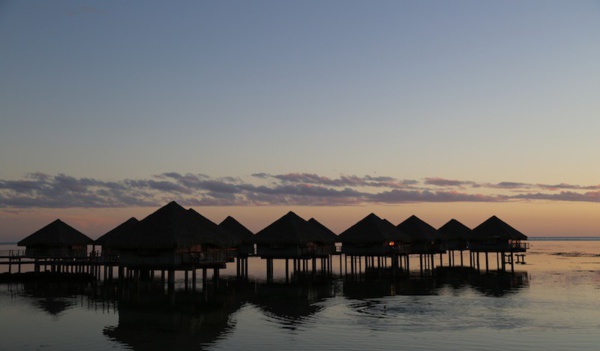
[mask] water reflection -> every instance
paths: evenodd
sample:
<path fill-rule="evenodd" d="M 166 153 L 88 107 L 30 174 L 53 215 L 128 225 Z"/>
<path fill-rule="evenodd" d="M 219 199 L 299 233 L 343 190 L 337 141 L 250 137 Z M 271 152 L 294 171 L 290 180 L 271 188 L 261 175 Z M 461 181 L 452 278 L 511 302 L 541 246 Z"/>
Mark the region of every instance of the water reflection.
<path fill-rule="evenodd" d="M 471 288 L 487 296 L 494 296 L 499 297 L 516 292 L 520 289 L 529 285 L 528 272 L 517 272 L 513 274 L 498 272 L 485 273 L 469 267 L 452 267 L 450 268 L 437 268 L 435 274 L 425 275 L 416 274 L 397 278 L 387 278 L 379 276 L 375 279 L 361 279 L 351 276 L 345 277 L 343 288 L 343 295 L 352 299 L 365 299 L 401 295 L 438 295 L 442 289 L 449 288 L 460 294 L 464 289 Z"/>
<path fill-rule="evenodd" d="M 45 282 L 41 283 L 23 283 L 22 288 L 23 290 L 19 292 L 19 295 L 31 298 L 32 305 L 40 309 L 50 315 L 56 316 L 78 305 L 78 298 L 88 294 L 89 290 L 86 284 L 60 283 L 50 283 Z"/>
<path fill-rule="evenodd" d="M 199 349 L 217 344 L 234 333 L 236 329 L 236 314 L 246 306 L 255 306 L 258 314 L 253 320 L 260 324 L 260 314 L 279 329 L 297 330 L 304 325 L 310 325 L 324 316 L 322 312 L 341 303 L 350 307 L 348 317 L 356 318 L 356 323 L 367 323 L 372 330 L 385 331 L 392 327 L 413 328 L 425 327 L 438 317 L 450 318 L 457 313 L 464 314 L 459 327 L 470 328 L 478 326 L 481 307 L 469 307 L 471 302 L 451 297 L 476 293 L 480 296 L 500 297 L 517 293 L 529 284 L 527 272 L 518 272 L 514 274 L 484 273 L 464 268 L 437 269 L 432 275 L 385 276 L 349 276 L 340 279 L 319 275 L 298 277 L 293 283 L 244 280 L 226 278 L 197 291 L 176 290 L 170 293 L 164 290 L 162 284 L 153 283 L 121 285 L 109 282 L 101 284 L 45 284 L 25 283 L 18 293 L 24 300 L 52 316 L 58 316 L 73 308 L 87 308 L 117 315 L 118 321 L 97 331 L 107 339 L 125 348 L 135 350 L 160 349 Z M 381 323 L 373 321 L 370 317 L 376 317 Z"/>
<path fill-rule="evenodd" d="M 172 349 L 188 349 L 197 348 L 201 345 L 213 342 L 233 327 L 229 322 L 229 316 L 240 308 L 241 304 L 237 299 L 227 296 L 221 301 L 206 301 L 197 294 L 172 294 L 171 296 L 147 295 L 135 301 L 127 300 L 120 300 L 118 311 L 119 320 L 118 325 L 105 328 L 103 332 L 109 338 L 135 350 L 159 349 L 163 350 Z"/>
<path fill-rule="evenodd" d="M 317 304 L 335 295 L 335 288 L 332 280 L 327 281 L 320 281 L 306 282 L 302 284 L 268 283 L 263 283 L 257 284 L 254 293 L 250 298 L 249 302 L 256 306 L 267 315 L 277 320 L 285 329 L 294 329 L 306 318 L 322 310 L 323 306 Z"/>

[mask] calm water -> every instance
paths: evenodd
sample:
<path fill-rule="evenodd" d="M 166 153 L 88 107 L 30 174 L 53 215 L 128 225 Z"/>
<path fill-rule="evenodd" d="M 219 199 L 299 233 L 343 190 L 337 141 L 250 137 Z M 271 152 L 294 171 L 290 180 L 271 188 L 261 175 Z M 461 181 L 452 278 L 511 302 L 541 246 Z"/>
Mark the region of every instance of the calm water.
<path fill-rule="evenodd" d="M 176 349 L 221 350 L 322 350 L 597 350 L 600 342 L 600 241 L 574 241 L 532 241 L 525 265 L 518 265 L 516 275 L 480 274 L 468 269 L 446 269 L 439 271 L 432 277 L 422 277 L 416 272 L 409 277 L 394 280 L 387 276 L 331 279 L 305 277 L 295 284 L 264 283 L 265 262 L 258 259 L 251 260 L 250 281 L 241 283 L 233 278 L 234 264 L 222 273 L 218 286 L 210 284 L 204 292 L 193 293 L 180 290 L 170 295 L 161 292 L 156 283 L 122 289 L 108 284 L 88 285 L 0 284 L 0 350 L 153 350 Z M 276 265 L 276 278 L 282 278 L 283 263 Z M 339 271 L 339 262 L 334 260 L 334 272 Z M 213 297 L 218 290 L 219 298 Z"/>

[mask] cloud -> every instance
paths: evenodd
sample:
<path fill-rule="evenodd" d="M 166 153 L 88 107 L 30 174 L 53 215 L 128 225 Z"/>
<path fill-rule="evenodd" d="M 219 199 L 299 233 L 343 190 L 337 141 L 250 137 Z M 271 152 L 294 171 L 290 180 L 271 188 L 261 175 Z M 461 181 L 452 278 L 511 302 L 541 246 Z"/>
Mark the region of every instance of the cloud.
<path fill-rule="evenodd" d="M 486 187 L 498 189 L 527 189 L 535 187 L 535 185 L 526 183 L 518 182 L 512 182 L 504 181 L 506 182 L 502 182 L 495 184 L 489 184 L 483 185 Z"/>
<path fill-rule="evenodd" d="M 349 176 L 345 176 L 343 175 L 338 178 L 331 178 L 315 174 L 305 173 L 292 173 L 276 175 L 272 175 L 264 173 L 257 173 L 252 176 L 262 179 L 274 179 L 284 183 L 290 183 L 311 184 L 338 187 L 373 187 L 404 188 L 411 187 L 419 182 L 415 180 L 401 180 L 391 177 L 381 176 L 375 177 L 367 176 L 361 177 L 353 175 Z"/>
<path fill-rule="evenodd" d="M 489 196 L 478 194 L 469 194 L 450 191 L 431 191 L 427 190 L 421 191 L 407 191 L 394 189 L 390 191 L 375 194 L 370 197 L 374 202 L 389 203 L 400 203 L 423 202 L 496 202 L 500 201 L 504 198 L 500 196 Z"/>
<path fill-rule="evenodd" d="M 434 178 L 425 178 L 425 182 L 423 182 L 427 185 L 431 185 L 445 187 L 460 187 L 471 186 L 478 187 L 479 185 L 474 182 L 470 181 L 453 180 L 436 177 L 432 177 Z"/>
<path fill-rule="evenodd" d="M 600 185 L 578 185 L 565 183 L 553 184 L 543 184 L 539 183 L 535 184 L 531 183 L 515 182 L 510 182 L 506 181 L 495 184 L 485 184 L 480 186 L 496 189 L 519 190 L 534 189 L 538 189 L 546 191 L 573 190 L 600 190 Z"/>
<path fill-rule="evenodd" d="M 16 181 L 0 181 L 0 190 L 6 189 L 11 190 L 22 193 L 30 193 L 42 190 L 40 186 L 40 182 L 31 180 L 18 180 Z"/>
<path fill-rule="evenodd" d="M 511 196 L 515 199 L 530 200 L 541 200 L 560 201 L 583 202 L 600 202 L 600 191 L 592 192 L 579 193 L 570 191 L 562 191 L 556 194 L 544 193 L 532 193 L 522 194 Z"/>
<path fill-rule="evenodd" d="M 334 178 L 308 173 L 291 173 L 275 175 L 264 173 L 255 173 L 246 179 L 239 177 L 212 177 L 202 174 L 167 172 L 144 179 L 128 179 L 109 181 L 91 178 L 78 178 L 64 174 L 50 175 L 42 173 L 31 173 L 18 180 L 0 180 L 0 207 L 4 211 L 34 208 L 113 208 L 139 206 L 152 207 L 174 200 L 188 206 L 270 206 L 275 205 L 298 206 L 344 206 L 383 203 L 387 204 L 439 202 L 493 202 L 516 201 L 575 201 L 600 202 L 600 190 L 600 186 L 588 186 L 559 183 L 555 185 L 533 184 L 521 182 L 480 183 L 464 180 L 454 180 L 437 177 L 424 178 L 421 182 L 414 180 L 401 180 L 393 177 L 344 175 Z M 486 194 L 477 192 L 487 189 Z"/>
<path fill-rule="evenodd" d="M 548 190 L 575 189 L 573 190 L 600 190 L 600 185 L 583 186 L 577 185 L 568 184 L 564 183 L 560 183 L 560 184 L 551 185 L 543 184 L 537 184 L 537 187 Z"/>

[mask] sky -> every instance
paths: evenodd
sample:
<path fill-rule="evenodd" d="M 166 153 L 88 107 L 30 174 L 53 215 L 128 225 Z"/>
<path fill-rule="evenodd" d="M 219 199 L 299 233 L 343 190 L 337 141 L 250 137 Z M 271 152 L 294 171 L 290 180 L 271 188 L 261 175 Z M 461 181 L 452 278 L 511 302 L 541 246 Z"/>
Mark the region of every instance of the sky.
<path fill-rule="evenodd" d="M 78 1 L 0 1 L 0 241 L 18 241 L 59 217 L 94 239 L 133 216 L 141 219 L 173 200 L 219 223 L 230 214 L 255 233 L 291 210 L 307 219 L 314 217 L 338 234 L 372 212 L 397 224 L 414 214 L 437 228 L 453 218 L 472 228 L 495 214 L 528 236 L 600 236 L 600 1 L 352 1 Z"/>

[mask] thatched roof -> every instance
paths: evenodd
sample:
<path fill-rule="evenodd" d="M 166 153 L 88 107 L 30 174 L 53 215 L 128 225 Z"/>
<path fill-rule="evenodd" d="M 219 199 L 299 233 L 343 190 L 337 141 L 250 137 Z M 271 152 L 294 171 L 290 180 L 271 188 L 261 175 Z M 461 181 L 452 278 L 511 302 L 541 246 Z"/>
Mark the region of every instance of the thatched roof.
<path fill-rule="evenodd" d="M 372 243 L 381 243 L 393 241 L 410 242 L 411 238 L 388 221 L 382 219 L 372 213 L 343 232 L 338 237 L 340 242 L 345 243 L 359 244 Z"/>
<path fill-rule="evenodd" d="M 424 242 L 422 241 L 432 242 L 436 240 L 440 240 L 441 236 L 434 227 L 433 227 L 416 216 L 413 215 L 398 225 L 397 228 L 401 230 L 410 236 L 413 242 Z"/>
<path fill-rule="evenodd" d="M 326 242 L 334 243 L 338 241 L 338 236 L 332 231 L 324 225 L 315 219 L 311 218 L 307 221 L 310 226 L 312 226 L 314 230 L 323 232 L 322 233 L 322 234 L 327 241 Z"/>
<path fill-rule="evenodd" d="M 18 246 L 38 246 L 59 247 L 63 247 L 77 245 L 92 245 L 94 241 L 82 233 L 58 219 L 18 242 Z"/>
<path fill-rule="evenodd" d="M 110 246 L 110 242 L 113 238 L 118 237 L 122 235 L 127 235 L 127 233 L 131 231 L 131 229 L 139 222 L 136 218 L 132 217 L 119 225 L 105 234 L 98 238 L 95 242 L 96 245 L 103 245 Z"/>
<path fill-rule="evenodd" d="M 220 228 L 234 235 L 244 244 L 254 244 L 254 234 L 242 224 L 232 217 L 229 216 L 219 224 Z"/>
<path fill-rule="evenodd" d="M 469 240 L 473 237 L 472 230 L 457 220 L 456 219 L 452 219 L 439 228 L 438 231 L 442 236 L 442 240 L 446 241 L 459 240 Z"/>
<path fill-rule="evenodd" d="M 486 239 L 514 240 L 527 240 L 527 236 L 523 234 L 495 216 L 493 216 L 475 228 L 473 230 L 473 235 L 475 239 L 485 240 Z"/>
<path fill-rule="evenodd" d="M 305 220 L 294 213 L 290 211 L 285 215 L 257 233 L 254 238 L 256 243 L 260 245 L 278 244 L 285 245 L 302 245 L 313 242 L 332 242 L 330 237 L 317 230 Z"/>
<path fill-rule="evenodd" d="M 190 208 L 188 211 L 191 215 L 193 220 L 194 220 L 195 224 L 199 226 L 198 231 L 208 231 L 213 233 L 217 235 L 217 242 L 215 242 L 216 245 L 221 245 L 225 244 L 230 247 L 236 246 L 242 243 L 237 235 L 224 230 L 215 223 L 203 216 L 195 210 Z"/>
<path fill-rule="evenodd" d="M 214 223 L 206 219 L 194 211 L 188 211 L 175 202 L 171 202 L 148 216 L 135 225 L 127 235 L 121 235 L 110 240 L 110 246 L 119 249 L 167 249 L 184 248 L 204 244 L 211 244 L 219 246 L 225 246 L 227 241 L 223 234 Z"/>

